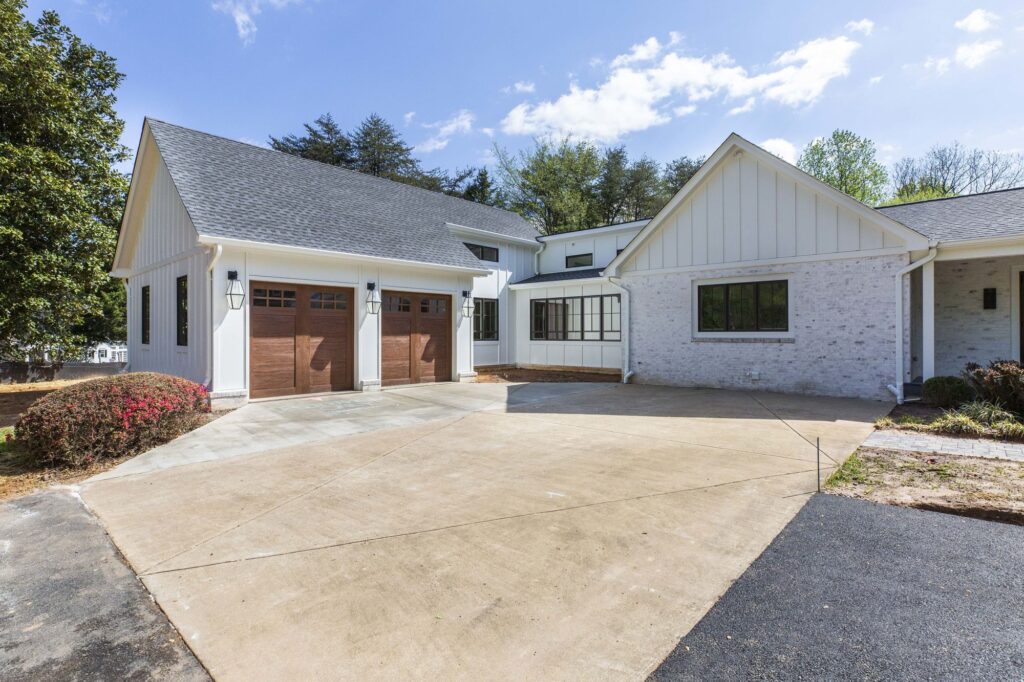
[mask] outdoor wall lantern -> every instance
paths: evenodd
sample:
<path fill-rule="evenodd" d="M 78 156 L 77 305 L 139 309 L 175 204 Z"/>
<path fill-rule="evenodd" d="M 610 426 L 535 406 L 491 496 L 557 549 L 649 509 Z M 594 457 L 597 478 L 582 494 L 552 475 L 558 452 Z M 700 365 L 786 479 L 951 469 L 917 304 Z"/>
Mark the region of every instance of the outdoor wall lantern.
<path fill-rule="evenodd" d="M 244 288 L 239 280 L 237 271 L 228 271 L 228 285 L 226 295 L 229 308 L 233 310 L 238 310 L 242 308 L 245 296 Z"/>
<path fill-rule="evenodd" d="M 474 301 L 470 291 L 465 290 L 461 292 L 463 297 L 462 306 L 463 317 L 470 318 L 474 315 Z"/>
<path fill-rule="evenodd" d="M 367 282 L 367 294 L 366 299 L 367 312 L 372 315 L 375 315 L 379 313 L 381 306 L 381 297 L 379 292 L 377 291 L 375 282 Z"/>

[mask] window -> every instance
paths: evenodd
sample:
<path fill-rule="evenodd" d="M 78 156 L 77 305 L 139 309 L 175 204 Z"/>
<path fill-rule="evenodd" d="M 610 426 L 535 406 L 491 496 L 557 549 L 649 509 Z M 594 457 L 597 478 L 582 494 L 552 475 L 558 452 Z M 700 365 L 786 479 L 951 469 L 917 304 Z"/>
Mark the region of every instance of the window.
<path fill-rule="evenodd" d="M 321 310 L 347 310 L 347 298 L 345 294 L 332 292 L 312 292 L 310 295 L 310 308 Z"/>
<path fill-rule="evenodd" d="M 253 288 L 252 306 L 259 307 L 292 308 L 296 308 L 296 290 L 277 289 Z"/>
<path fill-rule="evenodd" d="M 447 314 L 447 298 L 422 298 L 420 302 L 420 312 L 427 314 Z"/>
<path fill-rule="evenodd" d="M 493 247 L 468 243 L 464 245 L 480 260 L 492 262 L 499 262 L 499 252 L 497 248 Z"/>
<path fill-rule="evenodd" d="M 151 306 L 150 286 L 146 285 L 141 288 L 141 343 L 145 345 L 150 344 L 150 328 Z"/>
<path fill-rule="evenodd" d="M 188 287 L 187 276 L 181 276 L 176 279 L 176 324 L 177 346 L 188 346 Z"/>
<path fill-rule="evenodd" d="M 475 305 L 473 317 L 473 337 L 475 341 L 498 340 L 498 301 L 495 299 L 475 299 Z"/>
<path fill-rule="evenodd" d="M 98 356 L 100 360 L 106 360 L 107 356 L 107 350 L 103 349 L 102 349 L 98 351 Z"/>
<path fill-rule="evenodd" d="M 385 312 L 411 312 L 411 301 L 408 297 L 404 297 L 392 295 L 385 295 L 383 298 L 382 307 Z"/>
<path fill-rule="evenodd" d="M 586 267 L 593 266 L 593 253 L 585 253 L 587 254 L 566 255 L 566 268 Z"/>
<path fill-rule="evenodd" d="M 704 332 L 788 332 L 788 280 L 730 283 L 698 286 L 698 331 Z"/>
<path fill-rule="evenodd" d="M 592 296 L 549 299 L 534 299 L 531 303 L 531 340 L 552 340 L 617 341 L 621 339 L 620 318 L 620 295 Z"/>

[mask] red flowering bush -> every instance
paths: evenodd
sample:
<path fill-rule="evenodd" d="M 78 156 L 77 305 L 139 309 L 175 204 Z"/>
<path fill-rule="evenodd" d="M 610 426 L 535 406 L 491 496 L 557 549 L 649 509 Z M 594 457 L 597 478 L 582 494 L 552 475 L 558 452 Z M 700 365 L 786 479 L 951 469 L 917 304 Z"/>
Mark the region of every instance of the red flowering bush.
<path fill-rule="evenodd" d="M 27 409 L 16 425 L 17 444 L 40 461 L 83 466 L 100 459 L 136 454 L 168 441 L 198 426 L 210 408 L 205 386 L 181 378 L 155 373 L 132 373 L 88 381 L 63 388 L 40 398 Z"/>

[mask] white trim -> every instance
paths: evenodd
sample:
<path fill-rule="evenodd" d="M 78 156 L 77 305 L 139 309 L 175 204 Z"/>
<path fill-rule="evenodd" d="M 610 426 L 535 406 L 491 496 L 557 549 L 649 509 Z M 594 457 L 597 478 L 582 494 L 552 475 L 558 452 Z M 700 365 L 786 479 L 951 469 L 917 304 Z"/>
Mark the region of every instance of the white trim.
<path fill-rule="evenodd" d="M 631 230 L 641 228 L 650 222 L 650 218 L 627 223 L 623 223 L 596 227 L 544 235 L 538 237 L 538 241 L 543 242 L 567 239 L 587 237 L 597 234 L 598 235 Z"/>
<path fill-rule="evenodd" d="M 182 260 L 185 260 L 199 254 L 210 254 L 210 247 L 200 245 L 193 247 L 189 250 L 180 252 L 141 268 L 125 272 L 121 270 L 115 270 L 110 273 L 112 277 L 119 278 L 130 278 L 138 276 L 166 266 Z"/>
<path fill-rule="evenodd" d="M 945 261 L 978 258 L 985 258 L 1024 255 L 1024 238 L 1019 237 L 1006 239 L 972 240 L 952 243 L 944 242 L 939 245 L 939 252 L 935 260 Z"/>
<path fill-rule="evenodd" d="M 514 290 L 521 290 L 543 288 L 553 288 L 586 284 L 592 284 L 609 283 L 609 277 L 594 277 L 592 278 L 564 279 L 541 282 L 521 283 L 508 285 L 508 288 Z"/>
<path fill-rule="evenodd" d="M 768 165 L 799 183 L 809 185 L 814 191 L 825 194 L 841 206 L 867 220 L 877 223 L 906 242 L 903 252 L 926 248 L 931 244 L 928 238 L 921 234 L 826 184 L 736 134 L 732 133 L 702 165 L 695 175 L 690 179 L 606 268 L 607 275 L 619 275 L 618 269 L 661 225 L 667 217 L 699 187 L 711 172 L 731 154 L 749 153 L 759 161 Z"/>
<path fill-rule="evenodd" d="M 923 381 L 935 376 L 935 268 L 933 259 L 922 266 L 922 375 Z M 904 343 L 901 338 L 900 343 Z"/>
<path fill-rule="evenodd" d="M 462 273 L 482 276 L 490 274 L 490 269 L 462 267 L 401 259 L 369 256 L 344 252 L 277 244 L 232 238 L 217 237 L 206 235 L 200 235 L 199 244 L 214 245 L 219 244 L 253 250 L 290 253 L 351 260 L 368 263 L 385 264 Z"/>
<path fill-rule="evenodd" d="M 893 248 L 865 251 L 854 251 L 783 258 L 745 261 L 733 261 L 666 268 L 630 271 L 621 273 L 620 277 L 624 278 L 710 270 L 739 269 L 768 266 L 798 264 L 802 263 L 900 255 L 907 254 L 907 249 L 903 247 L 891 247 Z M 607 269 L 601 273 L 607 275 Z"/>
<path fill-rule="evenodd" d="M 764 339 L 795 339 L 794 326 L 793 285 L 792 287 L 793 273 L 772 273 L 728 277 L 706 278 L 691 278 L 690 282 L 691 296 L 691 336 L 693 340 L 706 339 L 725 339 L 741 341 Z M 753 282 L 786 280 L 787 284 L 787 332 L 729 332 L 699 332 L 699 314 L 698 287 L 708 285 Z"/>
<path fill-rule="evenodd" d="M 1020 332 L 1021 324 L 1020 313 L 1022 292 L 1020 283 L 1021 277 L 1021 273 L 1024 272 L 1024 266 L 1018 265 L 1010 267 L 1011 280 L 1010 284 L 1011 318 L 1011 359 L 1015 360 L 1019 362 L 1022 360 L 1021 353 L 1021 337 Z"/>
<path fill-rule="evenodd" d="M 449 230 L 456 233 L 526 246 L 533 248 L 540 248 L 540 243 L 536 240 L 511 236 L 487 230 L 465 226 L 453 223 L 445 223 Z"/>

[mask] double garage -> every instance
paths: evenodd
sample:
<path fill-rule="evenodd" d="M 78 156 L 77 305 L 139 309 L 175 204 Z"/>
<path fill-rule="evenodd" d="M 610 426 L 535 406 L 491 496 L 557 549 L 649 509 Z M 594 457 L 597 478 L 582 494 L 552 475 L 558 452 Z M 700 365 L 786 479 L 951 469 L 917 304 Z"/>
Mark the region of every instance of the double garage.
<path fill-rule="evenodd" d="M 353 288 L 271 282 L 250 282 L 250 397 L 254 399 L 354 389 L 355 372 L 356 303 Z M 379 319 L 381 334 L 381 384 L 385 386 L 452 380 L 452 301 L 449 295 L 393 291 L 386 290 L 382 292 Z"/>

